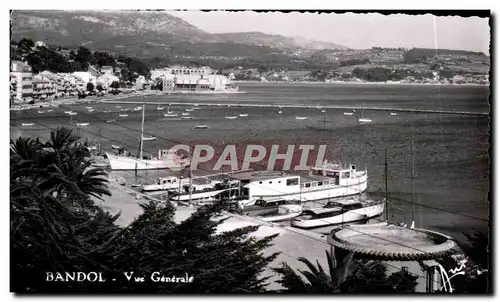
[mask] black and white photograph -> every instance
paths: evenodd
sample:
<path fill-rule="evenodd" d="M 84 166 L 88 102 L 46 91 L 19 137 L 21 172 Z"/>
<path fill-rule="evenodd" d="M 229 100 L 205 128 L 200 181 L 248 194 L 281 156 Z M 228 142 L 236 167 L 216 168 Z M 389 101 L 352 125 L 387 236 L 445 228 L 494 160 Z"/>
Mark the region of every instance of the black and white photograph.
<path fill-rule="evenodd" d="M 9 104 L 10 292 L 17 295 L 148 294 L 172 295 L 269 294 L 276 296 L 315 294 L 328 295 L 492 295 L 491 249 L 493 188 L 492 177 L 492 22 L 490 10 L 436 11 L 329 11 L 231 10 L 221 9 L 58 9 L 10 9 L 10 59 Z"/>

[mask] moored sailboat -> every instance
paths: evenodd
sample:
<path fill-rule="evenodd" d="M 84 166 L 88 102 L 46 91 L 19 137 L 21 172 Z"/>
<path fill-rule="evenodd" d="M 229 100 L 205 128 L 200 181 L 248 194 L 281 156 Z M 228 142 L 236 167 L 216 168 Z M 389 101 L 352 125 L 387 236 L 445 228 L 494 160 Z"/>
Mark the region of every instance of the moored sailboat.
<path fill-rule="evenodd" d="M 110 153 L 106 153 L 112 170 L 143 170 L 166 169 L 174 169 L 179 170 L 183 169 L 189 165 L 189 160 L 178 156 L 174 150 L 159 150 L 157 159 L 144 159 L 143 154 L 144 123 L 145 106 L 143 104 L 142 120 L 141 127 L 140 148 L 139 157 L 135 157 L 120 155 L 115 155 Z"/>

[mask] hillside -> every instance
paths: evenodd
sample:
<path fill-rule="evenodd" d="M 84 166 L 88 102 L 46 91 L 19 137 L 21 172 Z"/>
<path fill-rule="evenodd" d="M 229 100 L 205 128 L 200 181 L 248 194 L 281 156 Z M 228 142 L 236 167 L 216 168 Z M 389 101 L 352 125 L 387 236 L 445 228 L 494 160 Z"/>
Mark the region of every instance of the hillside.
<path fill-rule="evenodd" d="M 324 49 L 345 49 L 345 47 L 331 43 L 312 41 L 306 39 L 254 33 L 211 34 L 165 12 L 151 11 L 14 11 L 11 15 L 12 40 L 18 41 L 22 38 L 28 38 L 37 41 L 43 41 L 49 45 L 71 48 L 83 46 L 93 49 L 146 58 L 151 57 L 194 57 L 199 58 L 208 56 L 223 57 L 230 60 L 269 55 L 288 55 L 306 57 L 313 51 Z"/>
<path fill-rule="evenodd" d="M 279 35 L 271 35 L 259 32 L 239 32 L 235 33 L 229 33 L 215 34 L 215 36 L 223 41 L 249 45 L 253 45 L 264 46 L 278 49 L 289 50 L 295 50 L 299 49 L 310 50 L 337 49 L 348 49 L 348 47 L 332 43 L 326 42 L 315 41 L 297 37 L 287 37 Z"/>

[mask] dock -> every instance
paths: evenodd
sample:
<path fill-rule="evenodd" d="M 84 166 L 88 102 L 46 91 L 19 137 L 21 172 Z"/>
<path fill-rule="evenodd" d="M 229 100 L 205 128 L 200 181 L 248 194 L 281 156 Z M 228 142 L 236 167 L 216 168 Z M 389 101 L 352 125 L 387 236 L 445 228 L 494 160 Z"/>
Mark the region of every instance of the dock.
<path fill-rule="evenodd" d="M 192 102 L 173 102 L 129 101 L 126 102 L 113 100 L 101 100 L 102 103 L 117 104 L 134 104 L 157 105 L 182 106 L 216 107 L 226 106 L 244 108 L 272 108 L 276 109 L 287 108 L 318 109 L 351 110 L 387 111 L 394 112 L 404 112 L 423 113 L 446 114 L 478 116 L 489 116 L 489 112 L 454 111 L 450 110 L 411 109 L 380 107 L 343 106 L 326 106 L 296 105 L 282 104 L 284 105 L 276 104 L 253 104 L 231 103 L 218 103 L 200 102 L 196 103 Z"/>
<path fill-rule="evenodd" d="M 263 221 L 255 217 L 239 215 L 226 212 L 228 219 L 216 229 L 218 233 L 252 225 L 260 225 L 260 228 L 251 235 L 258 238 L 276 234 L 280 235 L 273 240 L 271 247 L 263 252 L 267 255 L 276 252 L 281 253 L 268 267 L 262 274 L 262 278 L 270 276 L 268 290 L 277 290 L 282 287 L 276 282 L 279 278 L 271 269 L 278 267 L 284 262 L 296 270 L 307 270 L 306 266 L 297 259 L 301 257 L 305 257 L 314 263 L 318 262 L 328 272 L 328 265 L 325 251 L 330 251 L 331 247 L 327 240 L 327 236 L 308 230 L 302 230 L 291 227 Z M 95 201 L 101 206 L 112 214 L 121 213 L 117 223 L 122 226 L 126 226 L 143 212 L 138 204 L 146 202 L 145 198 L 154 199 L 124 186 L 110 182 L 110 189 L 112 193 L 112 197 L 105 197 L 105 201 Z M 426 292 L 426 280 L 420 271 L 419 265 L 415 262 L 396 262 L 392 261 L 386 263 L 389 274 L 405 267 L 419 276 L 416 292 Z M 188 218 L 196 211 L 195 207 L 178 205 L 173 219 L 179 223 Z"/>

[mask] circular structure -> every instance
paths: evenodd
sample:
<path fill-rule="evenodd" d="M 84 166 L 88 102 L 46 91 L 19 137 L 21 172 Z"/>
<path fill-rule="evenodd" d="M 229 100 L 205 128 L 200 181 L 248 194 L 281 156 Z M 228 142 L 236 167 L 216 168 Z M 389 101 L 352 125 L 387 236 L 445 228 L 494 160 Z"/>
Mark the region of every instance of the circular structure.
<path fill-rule="evenodd" d="M 350 225 L 333 231 L 328 237 L 328 243 L 338 248 L 350 251 L 366 259 L 382 260 L 403 261 L 428 260 L 435 259 L 452 252 L 456 245 L 452 238 L 443 234 L 423 229 L 414 229 L 394 225 L 380 224 L 375 225 Z"/>

